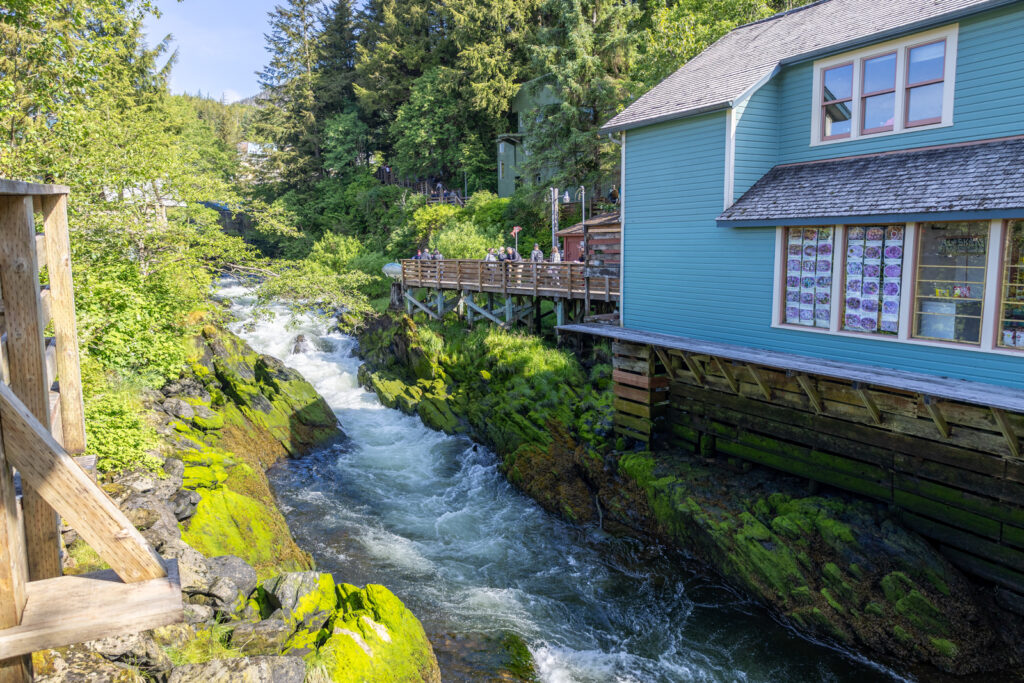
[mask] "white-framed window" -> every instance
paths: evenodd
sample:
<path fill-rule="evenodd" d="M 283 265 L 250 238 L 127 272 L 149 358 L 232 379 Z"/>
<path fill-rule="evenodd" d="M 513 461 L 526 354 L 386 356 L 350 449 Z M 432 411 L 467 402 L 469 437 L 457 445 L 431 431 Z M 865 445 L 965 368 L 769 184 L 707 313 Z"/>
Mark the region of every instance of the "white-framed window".
<path fill-rule="evenodd" d="M 957 24 L 816 61 L 814 65 L 811 146 L 815 145 L 952 125 L 958 25 Z"/>
<path fill-rule="evenodd" d="M 998 353 L 1024 354 L 1024 220 L 993 220 L 784 227 L 776 229 L 775 298 L 772 327 Z"/>

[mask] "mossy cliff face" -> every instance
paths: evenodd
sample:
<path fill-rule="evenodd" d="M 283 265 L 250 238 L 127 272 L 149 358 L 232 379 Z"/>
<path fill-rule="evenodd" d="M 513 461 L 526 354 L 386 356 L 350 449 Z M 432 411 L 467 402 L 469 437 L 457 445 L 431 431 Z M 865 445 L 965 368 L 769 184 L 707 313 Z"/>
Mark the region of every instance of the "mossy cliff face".
<path fill-rule="evenodd" d="M 1018 664 L 1019 650 L 1004 635 L 1014 629 L 996 625 L 1002 616 L 990 598 L 975 588 L 930 546 L 886 516 L 884 508 L 842 496 L 807 496 L 790 477 L 762 469 L 745 472 L 724 465 L 697 465 L 694 457 L 676 453 L 620 453 L 611 444 L 610 371 L 599 355 L 588 373 L 573 359 L 541 345 L 536 339 L 502 332 L 418 326 L 406 317 L 391 316 L 372 321 L 360 336 L 360 350 L 367 362 L 360 370 L 360 381 L 390 406 L 423 416 L 426 424 L 446 431 L 467 433 L 499 453 L 507 479 L 550 509 L 574 521 L 602 520 L 607 530 L 655 536 L 700 558 L 805 634 L 906 664 L 924 663 L 956 673 L 1005 669 Z"/>
<path fill-rule="evenodd" d="M 313 568 L 311 557 L 296 545 L 283 517 L 277 508 L 263 470 L 282 457 L 299 456 L 319 444 L 340 434 L 336 417 L 316 390 L 299 375 L 273 358 L 257 354 L 237 336 L 212 326 L 206 326 L 193 340 L 188 376 L 167 387 L 176 397 L 169 423 L 164 427 L 178 447 L 177 455 L 185 465 L 183 486 L 202 494 L 194 516 L 182 525 L 182 539 L 206 556 L 235 555 L 247 560 L 262 577 L 280 572 Z"/>

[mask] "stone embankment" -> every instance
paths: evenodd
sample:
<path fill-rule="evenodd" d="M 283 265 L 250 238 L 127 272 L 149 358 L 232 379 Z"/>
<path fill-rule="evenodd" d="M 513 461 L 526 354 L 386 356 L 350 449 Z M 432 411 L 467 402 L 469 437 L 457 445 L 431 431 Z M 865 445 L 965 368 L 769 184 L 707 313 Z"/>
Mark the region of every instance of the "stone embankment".
<path fill-rule="evenodd" d="M 234 335 L 209 325 L 192 342 L 192 360 L 182 378 L 144 397 L 167 444 L 162 472 L 132 472 L 104 478 L 103 487 L 164 557 L 178 559 L 185 609 L 185 623 L 34 654 L 36 681 L 169 681 L 301 683 L 305 681 L 440 681 L 438 666 L 420 622 L 387 588 L 378 585 L 356 586 L 338 582 L 329 574 L 316 572 L 311 556 L 296 545 L 270 490 L 264 470 L 284 457 L 297 457 L 332 439 L 343 438 L 334 414 L 310 384 L 275 358 L 259 355 Z M 82 573 L 106 567 L 72 530 L 64 529 L 67 572 Z"/>
<path fill-rule="evenodd" d="M 775 472 L 732 461 L 706 460 L 692 453 L 634 451 L 612 435 L 607 353 L 598 348 L 585 367 L 531 338 L 493 331 L 484 337 L 455 328 L 419 327 L 406 317 L 394 315 L 372 320 L 360 334 L 360 351 L 366 361 L 359 380 L 389 406 L 420 416 L 426 425 L 452 433 L 465 433 L 497 452 L 507 479 L 548 509 L 580 523 L 602 523 L 606 530 L 657 539 L 696 557 L 803 634 L 890 663 L 903 670 L 920 668 L 924 677 L 933 679 L 938 670 L 958 674 L 1014 670 L 1024 661 L 1024 620 L 1001 609 L 993 590 L 973 584 L 920 537 L 901 526 L 886 508 L 836 492 L 809 495 L 803 482 Z"/>

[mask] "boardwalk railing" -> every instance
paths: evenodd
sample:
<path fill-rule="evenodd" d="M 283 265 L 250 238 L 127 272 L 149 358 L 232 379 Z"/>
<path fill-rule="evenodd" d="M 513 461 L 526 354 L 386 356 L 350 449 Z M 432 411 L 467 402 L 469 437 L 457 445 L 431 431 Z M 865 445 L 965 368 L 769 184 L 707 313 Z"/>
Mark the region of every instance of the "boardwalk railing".
<path fill-rule="evenodd" d="M 0 683 L 32 681 L 30 652 L 169 624 L 182 619 L 180 587 L 174 562 L 165 563 L 90 475 L 72 456 L 83 452 L 86 446 L 67 218 L 67 187 L 0 181 L 0 432 Z M 80 576 L 62 576 L 57 513 L 111 566 L 112 571 Z M 20 474 L 22 495 L 17 496 L 14 473 Z M 35 214 L 41 214 L 42 232 L 37 232 Z M 40 273 L 45 267 L 47 284 L 41 285 Z"/>
<path fill-rule="evenodd" d="M 601 301 L 617 301 L 619 297 L 619 281 L 617 277 L 601 276 L 590 276 L 584 263 L 489 262 L 475 259 L 420 260 L 411 259 L 402 261 L 402 281 L 405 288 L 425 287 L 434 289 L 492 293 L 505 295 L 549 297 L 575 299 L 587 298 L 589 283 L 589 298 Z"/>

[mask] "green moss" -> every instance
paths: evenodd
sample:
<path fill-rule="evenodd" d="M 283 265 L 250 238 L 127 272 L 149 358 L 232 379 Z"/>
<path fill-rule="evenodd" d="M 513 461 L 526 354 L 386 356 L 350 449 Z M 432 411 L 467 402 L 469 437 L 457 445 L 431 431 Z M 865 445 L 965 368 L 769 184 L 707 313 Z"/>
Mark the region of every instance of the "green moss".
<path fill-rule="evenodd" d="M 69 555 L 74 561 L 74 566 L 66 569 L 64 573 L 73 575 L 86 574 L 111 568 L 84 540 L 79 538 L 72 542 L 67 548 Z"/>
<path fill-rule="evenodd" d="M 872 601 L 867 604 L 864 609 L 864 612 L 873 616 L 877 616 L 881 617 L 884 613 L 882 605 L 876 602 Z"/>
<path fill-rule="evenodd" d="M 943 656 L 952 659 L 956 658 L 959 654 L 959 649 L 956 644 L 949 640 L 945 639 L 931 637 L 929 641 L 935 650 L 939 652 Z"/>
<path fill-rule="evenodd" d="M 236 555 L 250 563 L 261 577 L 283 571 L 302 570 L 311 568 L 311 559 L 295 545 L 284 519 L 276 508 L 225 488 L 203 490 L 196 513 L 182 532 L 183 540 L 207 556 Z"/>
<path fill-rule="evenodd" d="M 913 644 L 914 640 L 912 636 L 903 628 L 897 624 L 891 626 L 891 632 L 895 639 L 902 644 L 907 645 Z"/>
<path fill-rule="evenodd" d="M 509 660 L 505 667 L 506 671 L 520 681 L 532 682 L 537 680 L 535 665 L 532 655 L 525 641 L 517 634 L 509 632 L 504 635 L 501 641 L 502 646 L 508 654 Z"/>
<path fill-rule="evenodd" d="M 206 663 L 212 660 L 236 658 L 244 656 L 240 650 L 229 645 L 230 627 L 225 625 L 215 625 L 206 627 L 200 627 L 196 630 L 195 635 L 179 647 L 168 647 L 166 651 L 171 661 L 175 666 Z"/>
<path fill-rule="evenodd" d="M 830 607 L 841 614 L 845 614 L 846 610 L 840 602 L 831 593 L 828 588 L 822 588 L 819 593 L 823 596 Z"/>
<path fill-rule="evenodd" d="M 895 606 L 896 612 L 903 616 L 916 628 L 929 634 L 938 635 L 946 635 L 951 629 L 945 616 L 925 595 L 915 588 L 911 590 L 903 597 L 897 601 Z"/>
<path fill-rule="evenodd" d="M 440 674 L 428 640 L 420 622 L 392 593 L 382 586 L 371 584 L 362 589 L 346 584 L 338 586 L 339 605 L 330 624 L 330 635 L 318 650 L 306 658 L 311 669 L 322 669 L 334 682 L 390 681 L 399 682 L 440 681 Z"/>
<path fill-rule="evenodd" d="M 880 583 L 883 593 L 888 601 L 894 604 L 906 595 L 915 585 L 905 573 L 896 571 L 884 576 Z"/>

